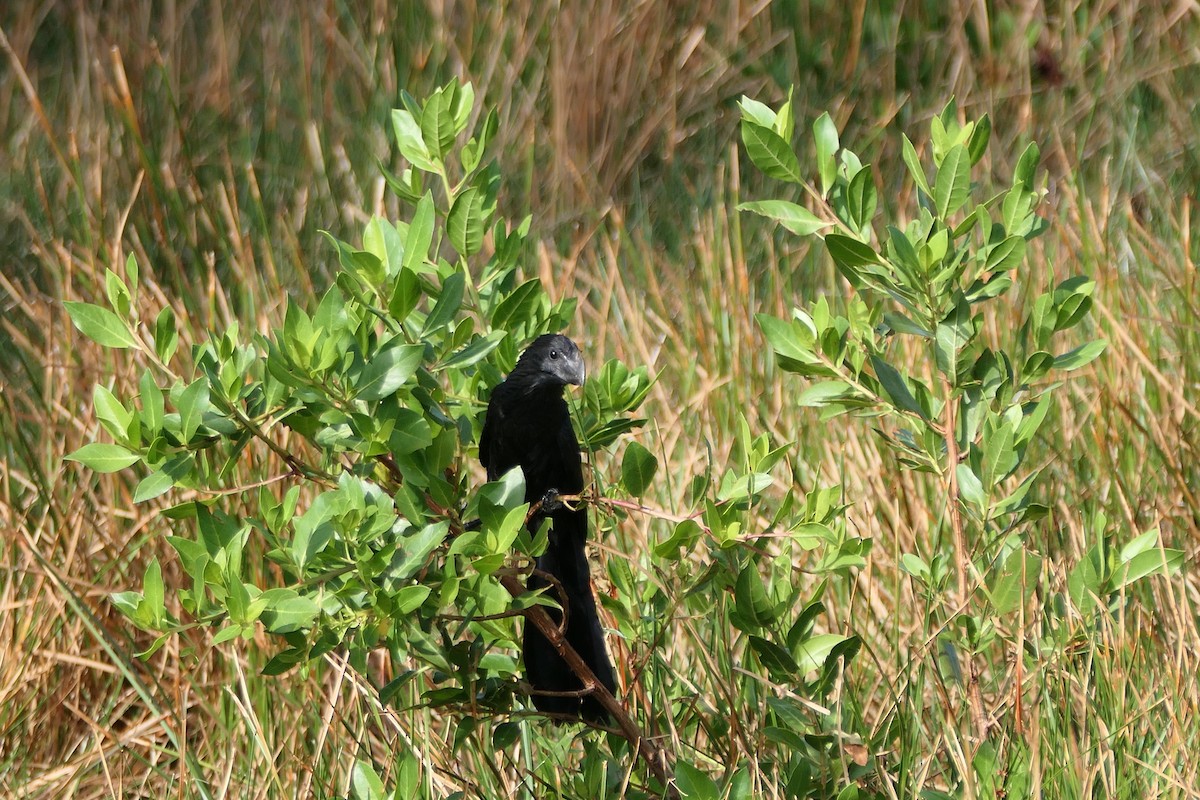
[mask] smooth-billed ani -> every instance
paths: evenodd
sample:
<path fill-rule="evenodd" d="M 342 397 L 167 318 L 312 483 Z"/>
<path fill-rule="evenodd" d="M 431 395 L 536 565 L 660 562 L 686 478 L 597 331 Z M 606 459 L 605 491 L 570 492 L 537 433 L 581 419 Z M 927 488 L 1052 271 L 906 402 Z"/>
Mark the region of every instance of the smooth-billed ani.
<path fill-rule="evenodd" d="M 580 451 L 563 394 L 567 384 L 583 385 L 586 370 L 578 346 L 563 334 L 548 334 L 538 337 L 524 352 L 506 379 L 492 390 L 479 447 L 479 457 L 492 481 L 518 465 L 523 469 L 527 503 L 547 502 L 529 519 L 529 529 L 535 532 L 547 517 L 552 521 L 547 550 L 537 560 L 537 570 L 553 576 L 561 586 L 564 597 L 551 587 L 547 594 L 567 609 L 566 639 L 610 692 L 615 692 L 615 682 L 596 608 L 585 550 L 588 523 L 585 507 L 572 508 L 554 500 L 556 495 L 578 495 L 584 488 Z M 535 690 L 546 692 L 578 692 L 584 685 L 550 643 L 532 624 L 524 625 L 523 655 L 528 681 Z M 600 722 L 609 716 L 595 698 L 533 694 L 534 704 L 540 711 L 572 715 Z M 527 582 L 532 591 L 552 584 L 535 572 Z M 563 615 L 556 609 L 546 610 L 559 625 Z"/>

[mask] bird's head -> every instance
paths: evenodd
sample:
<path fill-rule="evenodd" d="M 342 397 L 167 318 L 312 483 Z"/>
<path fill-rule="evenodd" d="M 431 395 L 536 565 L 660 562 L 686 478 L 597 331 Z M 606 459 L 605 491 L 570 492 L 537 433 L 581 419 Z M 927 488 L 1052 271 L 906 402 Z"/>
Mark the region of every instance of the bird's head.
<path fill-rule="evenodd" d="M 554 386 L 563 387 L 569 384 L 583 385 L 586 377 L 586 368 L 578 346 L 569 338 L 560 334 L 546 334 L 537 338 L 520 357 L 512 374 L 522 376 L 532 387 Z"/>

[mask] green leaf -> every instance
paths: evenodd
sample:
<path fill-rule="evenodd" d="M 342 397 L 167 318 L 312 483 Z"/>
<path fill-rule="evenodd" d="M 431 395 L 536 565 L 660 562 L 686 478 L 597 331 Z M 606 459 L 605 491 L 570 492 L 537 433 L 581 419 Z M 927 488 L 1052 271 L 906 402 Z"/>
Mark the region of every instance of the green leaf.
<path fill-rule="evenodd" d="M 293 588 L 277 588 L 264 591 L 258 599 L 266 602 L 260 618 L 268 632 L 278 634 L 291 633 L 309 628 L 320 614 L 320 607 L 311 597 L 299 595 Z"/>
<path fill-rule="evenodd" d="M 1017 186 L 1006 194 L 1002 203 L 1002 222 L 1009 233 L 1022 236 L 1028 239 L 1038 234 L 1037 224 L 1038 218 L 1033 211 L 1037 196 L 1018 182 Z"/>
<path fill-rule="evenodd" d="M 456 134 L 461 133 L 468 125 L 475 101 L 475 92 L 473 86 L 470 82 L 463 83 L 461 86 L 457 86 L 457 79 L 454 80 L 458 90 L 454 92 L 450 107 L 454 122 L 454 129 Z"/>
<path fill-rule="evenodd" d="M 628 445 L 623 456 L 621 470 L 621 482 L 625 489 L 634 497 L 642 497 L 653 480 L 658 464 L 657 458 L 646 448 L 636 441 Z"/>
<path fill-rule="evenodd" d="M 98 473 L 112 473 L 128 467 L 140 460 L 140 456 L 119 445 L 102 443 L 90 443 L 78 449 L 64 459 L 81 463 Z"/>
<path fill-rule="evenodd" d="M 445 521 L 428 525 L 419 531 L 403 537 L 397 542 L 398 548 L 392 563 L 388 569 L 388 576 L 398 580 L 406 580 L 422 568 L 435 548 L 443 542 L 449 531 L 449 523 Z"/>
<path fill-rule="evenodd" d="M 1103 552 L 1100 544 L 1095 544 L 1068 574 L 1068 594 L 1083 613 L 1088 613 L 1095 607 L 1097 597 L 1103 596 L 1106 579 L 1106 572 Z"/>
<path fill-rule="evenodd" d="M 877 193 L 870 167 L 865 166 L 854 175 L 851 180 L 846 194 L 847 209 L 854 228 L 865 235 L 870 229 L 870 224 L 877 209 Z"/>
<path fill-rule="evenodd" d="M 1155 548 L 1136 555 L 1116 571 L 1114 588 L 1119 589 L 1151 575 L 1172 575 L 1178 572 L 1185 560 L 1185 553 L 1181 549 Z"/>
<path fill-rule="evenodd" d="M 902 157 L 912 176 L 917 187 L 927 196 L 932 197 L 932 192 L 927 181 L 923 168 L 918 157 L 914 146 L 907 136 L 902 134 Z"/>
<path fill-rule="evenodd" d="M 715 782 L 699 769 L 683 761 L 678 761 L 675 765 L 675 783 L 681 795 L 688 800 L 720 800 L 721 793 Z"/>
<path fill-rule="evenodd" d="M 938 170 L 933 197 L 936 209 L 942 219 L 947 219 L 964 205 L 969 196 L 971 161 L 963 145 L 954 145 L 945 156 Z"/>
<path fill-rule="evenodd" d="M 417 788 L 420 781 L 420 767 L 418 761 L 411 751 L 403 753 L 398 765 L 393 768 L 393 782 L 395 787 L 391 800 L 405 800 L 418 797 Z M 520 734 L 522 723 L 502 723 Z M 501 726 L 497 726 L 497 731 Z"/>
<path fill-rule="evenodd" d="M 162 431 L 165 409 L 165 405 L 163 393 L 155 381 L 150 369 L 145 369 L 139 383 L 139 389 L 141 404 L 141 418 L 142 424 L 151 437 Z"/>
<path fill-rule="evenodd" d="M 925 415 L 902 375 L 888 362 L 873 354 L 870 359 L 877 378 L 890 399 L 897 407 L 917 414 L 925 419 Z"/>
<path fill-rule="evenodd" d="M 654 552 L 657 557 L 674 559 L 678 558 L 680 547 L 687 554 L 703 533 L 703 528 L 693 519 L 686 519 L 676 525 L 670 537 L 655 545 Z"/>
<path fill-rule="evenodd" d="M 763 331 L 766 340 L 778 357 L 786 361 L 780 365 L 782 369 L 794 371 L 794 366 L 789 366 L 788 361 L 803 365 L 817 362 L 817 357 L 811 348 L 814 343 L 814 334 L 797 322 L 788 322 L 760 312 L 756 316 L 756 320 Z"/>
<path fill-rule="evenodd" d="M 892 264 L 896 266 L 899 274 L 905 277 L 906 284 L 915 285 L 921 282 L 922 269 L 918 254 L 912 242 L 904 232 L 893 226 L 887 226 L 888 238 L 886 245 L 886 251 Z"/>
<path fill-rule="evenodd" d="M 209 560 L 209 556 L 203 543 L 194 540 L 176 536 L 167 536 L 167 541 L 176 551 L 187 573 L 194 576 L 200 573 Z"/>
<path fill-rule="evenodd" d="M 423 140 L 432 156 L 441 160 L 453 147 L 457 132 L 454 114 L 458 91 L 456 86 L 448 86 L 438 90 L 429 97 L 424 107 L 421 120 L 421 131 Z"/>
<path fill-rule="evenodd" d="M 1049 352 L 1039 350 L 1032 353 L 1028 356 L 1021 370 L 1020 375 L 1022 382 L 1029 383 L 1037 380 L 1044 376 L 1054 367 L 1055 359 Z"/>
<path fill-rule="evenodd" d="M 109 599 L 119 611 L 136 624 L 141 624 L 139 611 L 142 601 L 142 596 L 141 592 L 126 591 L 109 594 Z"/>
<path fill-rule="evenodd" d="M 148 565 L 143 580 L 143 596 L 149 612 L 156 623 L 164 620 L 166 616 L 164 586 L 159 561 L 155 556 Z"/>
<path fill-rule="evenodd" d="M 793 102 L 794 86 L 789 87 L 787 100 L 782 105 L 776 115 L 776 119 L 773 128 L 781 137 L 784 141 L 790 144 L 794 132 L 795 118 L 793 107 Z"/>
<path fill-rule="evenodd" d="M 964 299 L 960 298 L 953 309 L 937 327 L 935 334 L 935 357 L 937 369 L 953 383 L 957 383 L 957 364 L 959 355 L 972 339 L 973 330 L 969 307 Z"/>
<path fill-rule="evenodd" d="M 1032 595 L 1038 585 L 1042 561 L 1041 557 L 1031 552 L 1018 548 L 1009 554 L 1003 566 L 991 580 L 988 589 L 989 598 L 997 614 L 1006 615 L 1021 607 Z"/>
<path fill-rule="evenodd" d="M 934 335 L 929 331 L 925 329 L 909 318 L 897 312 L 886 312 L 883 316 L 883 322 L 889 327 L 897 333 L 903 334 L 914 335 L 927 339 L 932 339 Z"/>
<path fill-rule="evenodd" d="M 404 252 L 404 242 L 395 226 L 388 220 L 379 216 L 373 216 L 363 232 L 363 249 L 375 255 L 383 266 L 385 278 L 392 278 L 398 274 L 402 267 Z"/>
<path fill-rule="evenodd" d="M 457 197 L 447 219 L 447 233 L 451 243 L 461 256 L 468 257 L 478 252 L 482 247 L 485 229 L 485 221 L 483 208 L 484 194 L 476 187 L 470 187 Z"/>
<path fill-rule="evenodd" d="M 1018 183 L 1022 184 L 1028 189 L 1033 189 L 1038 164 L 1040 160 L 1040 150 L 1036 142 L 1031 142 L 1022 154 L 1014 172 L 1014 184 Z"/>
<path fill-rule="evenodd" d="M 422 271 L 425 266 L 434 234 L 435 216 L 434 203 L 430 192 L 426 192 L 417 203 L 415 211 L 407 231 L 403 261 L 404 269 L 415 273 Z"/>
<path fill-rule="evenodd" d="M 127 257 L 125 264 L 125 270 L 128 281 L 129 290 L 132 297 L 136 298 L 139 284 L 139 267 L 132 251 Z"/>
<path fill-rule="evenodd" d="M 241 635 L 243 629 L 241 625 L 235 624 L 231 624 L 224 627 L 213 636 L 212 645 L 218 645 L 234 639 Z"/>
<path fill-rule="evenodd" d="M 853 270 L 866 265 L 876 265 L 881 263 L 879 255 L 871 246 L 851 237 L 840 234 L 830 234 L 825 237 L 826 248 L 839 266 Z"/>
<path fill-rule="evenodd" d="M 987 502 L 982 483 L 968 464 L 962 463 L 956 467 L 956 475 L 959 492 L 963 500 L 972 506 L 981 513 L 985 510 Z"/>
<path fill-rule="evenodd" d="M 125 441 L 131 438 L 131 424 L 133 420 L 133 414 L 104 386 L 97 384 L 93 390 L 93 405 L 97 419 L 112 436 L 121 441 Z"/>
<path fill-rule="evenodd" d="M 803 181 L 798 161 L 789 144 L 773 130 L 744 119 L 741 126 L 742 139 L 748 154 L 754 164 L 768 176 L 777 179 L 798 183 Z"/>
<path fill-rule="evenodd" d="M 156 652 L 174 635 L 171 631 L 158 636 L 155 640 L 149 647 L 142 651 L 135 653 L 136 657 L 142 660 L 147 660 Z"/>
<path fill-rule="evenodd" d="M 405 615 L 413 613 L 425 602 L 431 591 L 431 587 L 423 584 L 416 584 L 402 588 L 395 596 L 395 613 Z"/>
<path fill-rule="evenodd" d="M 754 472 L 747 475 L 737 475 L 731 472 L 726 474 L 718 491 L 717 498 L 719 502 L 728 502 L 759 494 L 772 484 L 774 480 L 770 474 L 761 472 Z"/>
<path fill-rule="evenodd" d="M 836 167 L 835 156 L 839 146 L 839 137 L 837 129 L 828 112 L 823 112 L 814 122 L 812 128 L 816 148 L 818 168 L 821 183 L 822 197 L 828 197 L 830 190 L 834 184 L 836 176 Z"/>
<path fill-rule="evenodd" d="M 984 485 L 990 489 L 1010 474 L 1020 462 L 1014 445 L 1015 431 L 1006 421 L 1000 421 L 993 430 L 986 432 L 982 444 L 984 452 L 981 479 Z"/>
<path fill-rule="evenodd" d="M 484 158 L 499 126 L 497 111 L 493 108 L 488 111 L 479 129 L 478 138 L 472 137 L 460 151 L 464 174 L 472 173 Z"/>
<path fill-rule="evenodd" d="M 930 569 L 926 562 L 917 555 L 910 553 L 906 553 L 902 555 L 899 563 L 902 570 L 910 575 L 927 584 L 930 578 Z"/>
<path fill-rule="evenodd" d="M 1142 553 L 1150 551 L 1157 544 L 1161 534 L 1159 528 L 1155 527 L 1136 537 L 1121 548 L 1118 558 L 1121 563 L 1126 563 Z"/>
<path fill-rule="evenodd" d="M 784 648 L 770 641 L 755 635 L 748 636 L 749 644 L 775 681 L 788 685 L 794 683 L 799 673 L 799 667 L 792 655 Z"/>
<path fill-rule="evenodd" d="M 990 117 L 986 112 L 976 123 L 972 131 L 967 147 L 970 158 L 970 162 L 972 166 L 978 163 L 986 152 L 990 140 L 992 129 Z"/>
<path fill-rule="evenodd" d="M 127 324 L 112 311 L 89 303 L 66 301 L 64 305 L 75 327 L 86 336 L 102 346 L 113 348 L 137 348 L 137 342 Z"/>
<path fill-rule="evenodd" d="M 437 302 L 429 314 L 423 327 L 422 336 L 427 338 L 431 334 L 450 324 L 457 315 L 462 304 L 465 288 L 465 277 L 463 273 L 456 271 L 447 277 L 443 283 Z"/>
<path fill-rule="evenodd" d="M 401 344 L 394 346 L 390 346 L 377 353 L 365 367 L 357 386 L 357 397 L 367 401 L 376 401 L 393 394 L 411 378 L 421 364 L 425 349 L 423 344 Z"/>
<path fill-rule="evenodd" d="M 1084 344 L 1068 352 L 1054 358 L 1054 368 L 1066 371 L 1078 369 L 1090 363 L 1101 355 L 1106 349 L 1108 342 L 1104 340 L 1095 340 Z"/>
<path fill-rule="evenodd" d="M 805 640 L 795 648 L 795 652 L 798 674 L 803 674 L 823 668 L 827 659 L 835 647 L 849 639 L 849 637 L 831 633 L 825 633 L 812 636 Z"/>
<path fill-rule="evenodd" d="M 1091 296 L 1095 288 L 1095 281 L 1084 276 L 1075 276 L 1060 283 L 1053 292 L 1054 304 L 1056 308 L 1054 327 L 1056 332 L 1068 329 L 1079 323 L 1088 313 L 1092 304 Z"/>
<path fill-rule="evenodd" d="M 410 111 L 401 109 L 392 110 L 392 119 L 395 136 L 402 155 L 415 167 L 426 172 L 438 172 L 438 166 L 433 160 L 422 136 L 421 127 Z"/>
<path fill-rule="evenodd" d="M 1009 236 L 989 249 L 987 253 L 985 268 L 990 271 L 1008 271 L 1017 268 L 1024 258 L 1026 246 L 1025 240 L 1018 236 Z"/>
<path fill-rule="evenodd" d="M 129 318 L 131 302 L 129 290 L 123 279 L 110 269 L 105 269 L 106 295 L 112 308 L 120 318 Z"/>
<path fill-rule="evenodd" d="M 736 207 L 740 211 L 749 211 L 772 219 L 796 235 L 807 236 L 832 225 L 833 223 L 821 220 L 804 207 L 788 201 L 778 200 L 766 200 L 741 203 Z"/>
<path fill-rule="evenodd" d="M 354 800 L 385 800 L 385 789 L 381 780 L 370 763 L 364 760 L 356 759 L 353 768 L 351 778 L 351 794 Z"/>
<path fill-rule="evenodd" d="M 176 351 L 178 343 L 178 336 L 175 317 L 171 307 L 165 306 L 156 317 L 153 336 L 156 354 L 164 364 L 168 364 Z"/>
<path fill-rule="evenodd" d="M 175 479 L 162 468 L 151 473 L 141 480 L 135 490 L 132 501 L 136 504 L 142 503 L 162 495 L 171 489 L 175 483 Z"/>
<path fill-rule="evenodd" d="M 397 275 L 390 299 L 388 303 L 388 312 L 396 321 L 403 323 L 415 308 L 421 297 L 421 289 L 420 280 L 416 273 L 406 268 Z"/>
<path fill-rule="evenodd" d="M 957 103 L 952 96 L 938 115 L 931 120 L 930 131 L 935 163 L 940 165 L 945 155 L 953 146 L 963 144 L 969 132 L 957 123 Z"/>
<path fill-rule="evenodd" d="M 329 231 L 320 231 L 335 248 L 337 252 L 340 266 L 349 274 L 357 277 L 364 285 L 374 287 L 381 285 L 386 277 L 386 268 L 382 259 L 377 255 L 369 250 L 359 250 L 334 236 Z"/>
<path fill-rule="evenodd" d="M 481 360 L 494 350 L 507 335 L 505 330 L 493 330 L 485 336 L 478 336 L 465 346 L 437 366 L 438 371 L 449 368 L 462 368 L 476 363 Z"/>
<path fill-rule="evenodd" d="M 545 299 L 540 280 L 535 278 L 523 283 L 503 297 L 493 308 L 491 315 L 491 324 L 494 329 L 511 330 L 531 320 L 536 312 L 535 310 Z"/>
<path fill-rule="evenodd" d="M 1027 324 L 1032 335 L 1034 347 L 1039 350 L 1044 350 L 1048 345 L 1049 340 L 1054 332 L 1054 327 L 1057 317 L 1057 313 L 1052 295 L 1048 293 L 1037 296 Z"/>
<path fill-rule="evenodd" d="M 203 413 L 210 408 L 208 379 L 200 377 L 180 393 L 175 405 L 180 415 L 181 439 L 184 443 L 190 442 L 201 424 Z"/>
<path fill-rule="evenodd" d="M 834 401 L 856 396 L 857 393 L 850 384 L 839 380 L 831 380 L 827 381 L 815 382 L 807 387 L 796 397 L 795 404 L 801 407 L 822 407 Z"/>
<path fill-rule="evenodd" d="M 1000 296 L 1009 290 L 1013 285 L 1013 279 L 1006 273 L 998 272 L 985 279 L 976 279 L 964 294 L 967 302 L 973 304 Z"/>
<path fill-rule="evenodd" d="M 777 114 L 768 106 L 743 94 L 739 101 L 739 108 L 743 119 L 750 121 L 764 128 L 775 130 L 777 122 Z"/>
<path fill-rule="evenodd" d="M 1018 425 L 1014 440 L 1015 444 L 1019 446 L 1031 440 L 1046 418 L 1051 404 L 1049 393 L 1043 393 L 1035 402 L 1025 404 L 1022 408 L 1023 418 Z"/>

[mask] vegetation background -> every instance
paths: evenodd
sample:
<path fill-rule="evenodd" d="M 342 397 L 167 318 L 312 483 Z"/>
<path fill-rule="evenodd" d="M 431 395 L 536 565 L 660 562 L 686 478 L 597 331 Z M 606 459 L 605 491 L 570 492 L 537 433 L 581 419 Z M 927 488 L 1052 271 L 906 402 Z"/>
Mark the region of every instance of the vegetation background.
<path fill-rule="evenodd" d="M 1048 178 L 1048 233 L 1031 248 L 1030 262 L 1060 278 L 1081 272 L 1097 280 L 1092 333 L 1111 342 L 1104 357 L 1070 379 L 1041 435 L 1043 590 L 1050 597 L 1100 537 L 1119 544 L 1158 526 L 1164 544 L 1187 552 L 1182 573 L 1137 584 L 1116 613 L 1086 620 L 1066 614 L 1070 642 L 1028 675 L 1000 679 L 985 700 L 998 718 L 1024 703 L 1027 722 L 1004 727 L 1005 757 L 1030 764 L 1028 793 L 1056 797 L 1192 797 L 1200 795 L 1200 583 L 1193 568 L 1200 548 L 1200 410 L 1200 316 L 1193 207 L 1200 178 L 1200 11 L 1193 2 L 940 2 L 545 2 L 259 3 L 13 1 L 0 8 L 0 795 L 25 797 L 192 796 L 160 708 L 148 706 L 130 686 L 131 673 L 149 678 L 186 728 L 184 738 L 223 797 L 334 796 L 347 794 L 355 757 L 375 760 L 386 777 L 389 753 L 418 737 L 442 795 L 523 796 L 522 766 L 512 752 L 450 748 L 454 725 L 431 715 L 397 728 L 336 664 L 263 680 L 253 656 L 235 642 L 187 659 L 170 643 L 143 665 L 131 656 L 149 643 L 112 608 L 107 594 L 136 586 L 150 557 L 172 562 L 157 516 L 130 501 L 137 475 L 100 476 L 60 458 L 96 436 L 90 394 L 97 381 L 134 387 L 137 373 L 72 329 L 61 302 L 101 297 L 105 270 L 137 256 L 147 304 L 174 306 L 185 342 L 235 321 L 262 330 L 280 321 L 287 296 L 306 300 L 326 285 L 335 257 L 317 232 L 356 230 L 374 213 L 395 213 L 376 163 L 396 165 L 387 116 L 403 89 L 419 97 L 454 75 L 472 82 L 485 105 L 498 107 L 503 206 L 513 218 L 532 213 L 538 249 L 526 268 L 558 296 L 580 300 L 574 335 L 594 362 L 615 356 L 659 374 L 645 410 L 655 423 L 642 437 L 664 465 L 650 499 L 672 509 L 687 478 L 734 458 L 739 414 L 778 443 L 796 442 L 789 459 L 795 485 L 842 484 L 856 532 L 876 545 L 824 623 L 865 642 L 842 691 L 847 738 L 834 747 L 834 764 L 868 766 L 862 790 L 897 797 L 947 789 L 971 726 L 931 663 L 929 626 L 898 554 L 927 551 L 944 509 L 922 481 L 896 470 L 869 427 L 845 417 L 829 422 L 791 402 L 804 383 L 777 373 L 753 314 L 785 315 L 798 300 L 845 293 L 826 255 L 733 208 L 763 187 L 738 147 L 736 99 L 744 93 L 776 105 L 794 83 L 798 131 L 827 109 L 843 135 L 875 167 L 886 208 L 914 207 L 898 149 L 903 131 L 920 147 L 930 120 L 952 95 L 969 117 L 990 113 L 994 132 L 987 172 L 1008 177 L 1026 141 L 1040 142 Z M 664 534 L 656 520 L 632 518 L 605 534 L 601 561 L 618 552 L 644 566 Z M 681 676 L 708 651 L 712 622 L 695 613 L 682 618 L 668 650 Z M 570 764 L 573 738 L 555 729 L 539 732 L 539 747 Z M 697 739 L 692 760 L 719 777 L 729 765 Z M 911 752 L 893 752 L 883 721 L 906 728 Z M 1009 300 L 1014 326 L 1026 312 L 1020 284 Z M 1044 631 L 1034 617 L 1022 622 L 1032 642 Z"/>

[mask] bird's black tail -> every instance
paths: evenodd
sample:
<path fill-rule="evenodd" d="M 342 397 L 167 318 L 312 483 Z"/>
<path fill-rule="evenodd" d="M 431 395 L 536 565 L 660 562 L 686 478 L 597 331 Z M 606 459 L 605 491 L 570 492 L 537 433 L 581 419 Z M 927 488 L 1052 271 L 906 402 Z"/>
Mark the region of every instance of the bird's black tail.
<path fill-rule="evenodd" d="M 553 525 L 547 550 L 538 560 L 538 569 L 554 577 L 561 586 L 564 597 L 560 596 L 550 582 L 534 573 L 527 584 L 530 590 L 551 586 L 546 594 L 567 607 L 566 639 L 603 685 L 613 694 L 616 690 L 613 669 L 607 652 L 592 590 L 585 546 L 587 520 L 585 509 L 564 509 L 552 515 Z M 532 625 L 525 624 L 523 654 L 528 681 L 537 692 L 568 693 L 582 691 L 583 683 L 549 641 Z M 542 712 L 566 714 L 597 722 L 606 721 L 609 715 L 594 696 L 565 696 L 534 693 L 534 705 Z M 548 608 L 547 612 L 555 622 L 561 624 L 562 612 Z"/>

